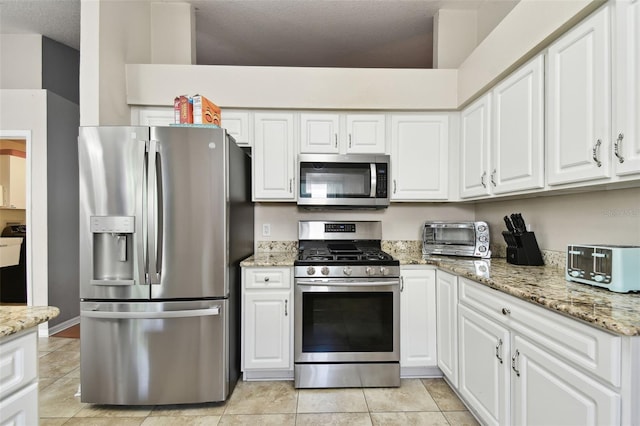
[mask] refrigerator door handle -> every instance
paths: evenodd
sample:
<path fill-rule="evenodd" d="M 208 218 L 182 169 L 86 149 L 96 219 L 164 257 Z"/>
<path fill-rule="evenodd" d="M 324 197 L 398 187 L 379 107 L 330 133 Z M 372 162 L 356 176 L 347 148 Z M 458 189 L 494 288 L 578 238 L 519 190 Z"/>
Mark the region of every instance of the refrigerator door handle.
<path fill-rule="evenodd" d="M 220 315 L 220 306 L 214 306 L 209 308 L 203 309 L 184 310 L 174 311 L 148 312 L 125 312 L 103 311 L 94 310 L 81 312 L 81 317 L 92 318 L 115 319 L 157 319 L 180 318 L 210 316 L 215 316 Z"/>
<path fill-rule="evenodd" d="M 159 226 L 158 205 L 159 200 L 158 193 L 157 152 L 157 141 L 150 139 L 149 144 L 147 171 L 148 169 L 147 182 L 147 271 L 149 284 L 160 284 L 160 271 L 158 267 L 158 246 L 159 234 L 158 230 Z"/>

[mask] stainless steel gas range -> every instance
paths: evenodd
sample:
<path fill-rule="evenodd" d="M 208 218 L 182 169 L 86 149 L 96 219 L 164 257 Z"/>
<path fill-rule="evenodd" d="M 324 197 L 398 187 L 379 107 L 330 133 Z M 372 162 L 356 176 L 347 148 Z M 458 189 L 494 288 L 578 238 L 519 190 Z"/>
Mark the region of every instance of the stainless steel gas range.
<path fill-rule="evenodd" d="M 400 340 L 399 335 L 400 313 L 400 275 L 399 262 L 381 250 L 381 221 L 300 221 L 299 226 L 299 255 L 294 264 L 295 287 L 294 334 L 295 368 L 295 388 L 357 387 L 396 387 L 400 385 Z"/>

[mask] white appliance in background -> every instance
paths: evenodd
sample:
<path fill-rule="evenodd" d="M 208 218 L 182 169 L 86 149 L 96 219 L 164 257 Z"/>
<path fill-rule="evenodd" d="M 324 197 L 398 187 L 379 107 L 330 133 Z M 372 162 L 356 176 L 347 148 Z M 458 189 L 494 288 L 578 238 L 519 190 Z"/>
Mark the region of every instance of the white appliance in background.
<path fill-rule="evenodd" d="M 253 252 L 253 208 L 250 191 L 250 159 L 222 129 L 167 127 L 82 127 L 79 136 L 80 208 L 81 386 L 81 401 L 87 403 L 141 405 L 194 403 L 226 400 L 240 374 L 238 323 L 240 280 L 239 261 Z"/>

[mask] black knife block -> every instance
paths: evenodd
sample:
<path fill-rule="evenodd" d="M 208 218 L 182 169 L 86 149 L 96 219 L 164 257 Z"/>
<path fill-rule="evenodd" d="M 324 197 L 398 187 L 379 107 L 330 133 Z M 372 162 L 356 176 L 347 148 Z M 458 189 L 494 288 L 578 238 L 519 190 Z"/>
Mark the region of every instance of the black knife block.
<path fill-rule="evenodd" d="M 534 233 L 532 232 L 517 233 L 515 232 L 503 231 L 502 234 L 507 244 L 507 263 L 518 265 L 537 266 L 545 265 Z"/>

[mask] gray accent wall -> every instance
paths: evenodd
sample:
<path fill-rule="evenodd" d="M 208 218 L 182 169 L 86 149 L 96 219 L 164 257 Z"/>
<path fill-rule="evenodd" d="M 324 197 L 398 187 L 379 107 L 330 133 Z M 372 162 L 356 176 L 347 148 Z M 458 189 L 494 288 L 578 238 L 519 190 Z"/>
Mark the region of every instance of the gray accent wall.
<path fill-rule="evenodd" d="M 48 235 L 47 239 L 48 251 L 48 305 L 59 307 L 60 315 L 48 323 L 50 327 L 80 316 L 79 303 L 79 183 L 77 143 L 79 120 L 79 105 L 51 92 L 47 92 L 47 159 Z"/>
<path fill-rule="evenodd" d="M 42 37 L 42 88 L 52 92 L 76 104 L 79 104 L 79 80 L 80 52 L 77 50 L 50 39 L 46 37 Z"/>

